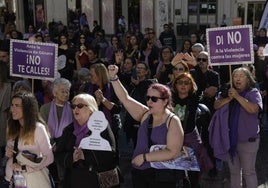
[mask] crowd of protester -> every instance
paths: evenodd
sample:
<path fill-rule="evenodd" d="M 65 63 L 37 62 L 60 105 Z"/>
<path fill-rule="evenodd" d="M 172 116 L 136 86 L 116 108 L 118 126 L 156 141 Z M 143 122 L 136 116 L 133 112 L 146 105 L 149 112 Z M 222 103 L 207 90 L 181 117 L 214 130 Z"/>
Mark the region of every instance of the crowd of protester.
<path fill-rule="evenodd" d="M 55 174 L 58 182 L 58 187 L 74 187 L 78 185 L 71 181 L 84 181 L 76 175 L 76 179 L 72 179 L 71 175 L 80 172 L 72 165 L 86 165 L 81 160 L 88 162 L 92 160 L 92 155 L 77 148 L 79 144 L 72 134 L 81 138 L 80 129 L 89 118 L 94 111 L 102 111 L 109 123 L 109 127 L 105 136 L 112 144 L 112 153 L 95 153 L 105 167 L 111 168 L 120 164 L 120 154 L 118 150 L 119 131 L 121 127 L 126 134 L 126 143 L 133 143 L 135 148 L 132 162 L 134 169 L 132 173 L 134 187 L 146 187 L 147 183 L 157 188 L 168 184 L 153 181 L 153 174 L 148 165 L 150 161 L 168 160 L 178 156 L 181 152 L 182 144 L 193 147 L 197 156 L 201 171 L 189 173 L 192 188 L 199 187 L 200 176 L 204 173 L 215 176 L 218 170 L 217 165 L 223 161 L 215 157 L 213 148 L 210 143 L 208 128 L 214 113 L 225 104 L 232 104 L 235 113 L 239 113 L 237 108 L 242 107 L 240 118 L 233 118 L 231 124 L 237 124 L 242 117 L 247 117 L 254 126 L 258 127 L 262 117 L 267 115 L 262 106 L 266 106 L 266 95 L 268 87 L 267 57 L 263 55 L 263 50 L 268 41 L 266 29 L 262 28 L 253 36 L 255 59 L 252 65 L 238 65 L 232 66 L 233 75 L 229 75 L 228 66 L 209 67 L 208 62 L 209 56 L 206 50 L 206 41 L 201 40 L 198 32 L 192 33 L 182 43 L 182 47 L 178 46 L 175 34 L 169 23 L 163 25 L 163 31 L 157 37 L 154 28 L 148 28 L 142 33 L 136 23 L 128 30 L 120 24 L 117 31 L 112 36 L 108 36 L 95 19 L 91 28 L 85 15 L 83 13 L 78 27 L 73 24 L 66 26 L 60 22 L 53 22 L 36 31 L 33 25 L 29 25 L 25 33 L 18 31 L 14 22 L 6 24 L 4 39 L 0 43 L 0 148 L 0 152 L 2 160 L 1 177 L 6 173 L 4 169 L 6 157 L 12 158 L 10 142 L 14 142 L 17 135 L 25 139 L 32 143 L 32 137 L 37 133 L 43 135 L 43 141 L 50 135 L 52 143 L 46 143 L 43 154 L 49 156 L 44 163 L 38 167 L 32 168 L 25 166 L 29 171 L 49 165 Z M 55 81 L 37 80 L 9 76 L 9 39 L 26 40 L 47 43 L 58 43 L 58 53 L 59 65 L 64 60 L 63 66 L 58 67 L 59 77 Z M 240 135 L 241 129 L 240 121 L 238 129 L 234 130 L 232 150 L 229 166 L 232 170 L 231 177 L 231 186 L 238 187 L 241 166 L 243 170 L 243 176 L 248 187 L 253 187 L 256 183 L 255 161 L 259 140 L 259 133 L 257 129 L 252 129 L 252 135 Z M 35 96 L 36 101 L 27 95 L 33 103 L 37 102 L 43 121 L 36 117 L 36 122 L 31 122 L 31 126 L 39 129 L 29 127 L 30 135 L 27 135 L 25 127 L 18 130 L 11 130 L 16 123 L 15 111 L 23 105 L 22 119 L 28 119 L 25 107 L 29 104 L 24 104 L 24 93 L 31 93 Z M 152 136 L 160 136 L 156 141 L 166 145 L 170 149 L 154 154 L 149 152 L 141 137 L 147 140 L 146 127 L 151 116 L 153 119 L 153 125 L 164 124 L 168 129 L 153 131 Z M 92 182 L 83 185 L 97 185 L 95 174 L 86 174 Z M 250 148 L 242 143 L 252 144 L 251 157 L 247 157 L 247 153 L 243 148 Z M 168 126 L 166 120 L 173 112 L 176 116 Z M 245 157 L 244 159 L 253 163 L 238 162 L 237 155 Z M 233 88 L 229 89 L 229 79 L 233 76 Z M 6 174 L 5 180 L 10 181 L 10 174 Z M 111 159 L 114 164 L 106 163 L 106 159 Z M 56 161 L 52 163 L 52 151 Z M 177 186 L 173 183 L 167 185 L 171 187 Z M 160 101 L 162 105 L 153 106 Z M 25 149 L 20 145 L 19 150 Z M 19 123 L 22 128 L 24 123 Z M 235 154 L 237 148 L 239 152 Z"/>

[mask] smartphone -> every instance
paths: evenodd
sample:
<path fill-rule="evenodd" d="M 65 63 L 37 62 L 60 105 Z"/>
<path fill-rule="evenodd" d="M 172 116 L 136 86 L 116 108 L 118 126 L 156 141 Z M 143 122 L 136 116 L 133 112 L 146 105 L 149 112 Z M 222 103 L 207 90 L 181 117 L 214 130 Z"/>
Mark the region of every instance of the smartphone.
<path fill-rule="evenodd" d="M 31 160 L 34 159 L 34 161 L 37 157 L 37 155 L 28 151 L 29 150 L 23 150 L 22 152 L 23 156 Z"/>
<path fill-rule="evenodd" d="M 132 71 L 132 76 L 136 81 L 137 79 L 137 75 L 136 68 L 133 68 Z"/>

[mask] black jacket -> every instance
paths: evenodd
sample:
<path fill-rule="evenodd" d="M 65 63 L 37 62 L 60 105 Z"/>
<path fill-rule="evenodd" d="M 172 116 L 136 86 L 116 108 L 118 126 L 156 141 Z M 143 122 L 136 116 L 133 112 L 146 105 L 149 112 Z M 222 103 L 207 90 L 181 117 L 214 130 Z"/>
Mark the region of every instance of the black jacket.
<path fill-rule="evenodd" d="M 62 136 L 59 138 L 56 149 L 55 156 L 55 161 L 66 169 L 65 173 L 64 182 L 64 188 L 87 187 L 98 188 L 97 174 L 95 173 L 110 170 L 116 167 L 115 140 L 112 132 L 110 126 L 105 130 L 101 134 L 102 137 L 109 141 L 113 151 L 83 150 L 85 160 L 80 160 L 76 162 L 73 162 L 73 155 L 76 138 L 73 133 L 74 129 L 73 123 L 64 129 Z M 94 155 L 97 159 L 98 161 L 95 160 Z M 89 131 L 89 135 L 92 133 Z"/>

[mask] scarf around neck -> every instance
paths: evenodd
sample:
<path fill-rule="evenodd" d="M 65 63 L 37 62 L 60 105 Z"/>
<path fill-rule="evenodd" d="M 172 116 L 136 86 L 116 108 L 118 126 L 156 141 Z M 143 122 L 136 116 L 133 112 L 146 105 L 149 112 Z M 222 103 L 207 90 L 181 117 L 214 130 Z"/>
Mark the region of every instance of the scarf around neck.
<path fill-rule="evenodd" d="M 78 147 L 82 139 L 86 136 L 89 131 L 88 127 L 87 126 L 87 120 L 83 125 L 79 125 L 77 121 L 75 119 L 74 122 L 74 129 L 73 133 L 76 137 L 76 139 L 75 146 Z"/>
<path fill-rule="evenodd" d="M 54 99 L 51 103 L 48 119 L 48 125 L 51 135 L 52 138 L 57 138 L 61 136 L 64 128 L 69 125 L 73 121 L 72 114 L 72 109 L 70 108 L 70 104 L 71 103 L 67 102 L 64 104 L 60 122 L 57 115 L 57 107 Z"/>
<path fill-rule="evenodd" d="M 229 116 L 229 124 L 230 134 L 229 132 L 230 146 L 229 153 L 232 161 L 235 156 L 237 151 L 236 152 L 237 146 L 238 128 L 238 124 L 240 113 L 240 109 L 241 105 L 235 100 L 233 100 L 233 102 L 230 107 Z M 243 97 L 246 95 L 246 91 L 245 91 L 241 93 L 238 94 Z"/>

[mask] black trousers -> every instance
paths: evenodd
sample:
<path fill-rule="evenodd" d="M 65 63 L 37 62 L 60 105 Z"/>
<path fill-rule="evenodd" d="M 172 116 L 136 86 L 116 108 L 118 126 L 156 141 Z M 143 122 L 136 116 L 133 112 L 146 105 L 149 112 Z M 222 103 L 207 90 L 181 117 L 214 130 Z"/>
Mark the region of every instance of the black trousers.
<path fill-rule="evenodd" d="M 158 181 L 155 175 L 155 169 L 151 168 L 143 170 L 133 169 L 132 171 L 132 175 L 133 187 L 136 188 L 176 188 L 177 184 L 179 183 L 181 179 L 179 177 L 177 182 L 162 182 Z"/>

